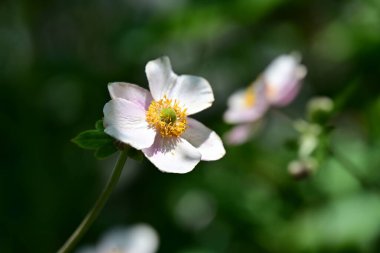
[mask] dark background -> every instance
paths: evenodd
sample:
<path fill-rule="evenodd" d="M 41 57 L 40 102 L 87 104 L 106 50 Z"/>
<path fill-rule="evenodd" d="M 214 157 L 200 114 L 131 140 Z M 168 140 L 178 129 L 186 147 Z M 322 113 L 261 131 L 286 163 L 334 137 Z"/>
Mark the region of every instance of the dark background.
<path fill-rule="evenodd" d="M 312 96 L 323 95 L 334 99 L 351 87 L 355 87 L 340 108 L 334 120 L 336 128 L 332 136 L 333 143 L 354 165 L 365 179 L 380 183 L 380 0 L 323 0 L 305 1 L 255 0 L 215 1 L 168 0 L 56 1 L 1 1 L 0 6 L 0 105 L 1 155 L 0 178 L 0 252 L 55 252 L 69 236 L 95 201 L 113 167 L 116 156 L 103 161 L 94 160 L 92 152 L 80 149 L 69 141 L 78 133 L 91 127 L 101 117 L 104 104 L 110 99 L 106 86 L 108 82 L 125 81 L 148 87 L 144 69 L 147 62 L 163 55 L 170 56 L 175 73 L 203 76 L 212 84 L 216 100 L 213 107 L 195 116 L 222 136 L 231 127 L 222 121 L 228 95 L 253 81 L 270 61 L 280 54 L 299 51 L 308 70 L 301 93 L 291 105 L 280 110 L 296 119 L 304 116 L 306 103 Z M 142 163 L 128 161 L 124 174 L 103 212 L 83 239 L 81 245 L 94 244 L 107 229 L 143 222 L 151 224 L 160 235 L 160 252 L 200 253 L 247 252 L 380 252 L 380 195 L 376 189 L 364 187 L 333 157 L 327 157 L 315 175 L 303 181 L 294 181 L 287 171 L 287 165 L 297 154 L 283 146 L 286 139 L 297 136 L 290 123 L 277 113 L 270 112 L 259 135 L 246 144 L 236 147 L 226 147 L 227 155 L 217 162 L 201 162 L 192 173 L 181 175 L 161 173 L 145 159 Z"/>

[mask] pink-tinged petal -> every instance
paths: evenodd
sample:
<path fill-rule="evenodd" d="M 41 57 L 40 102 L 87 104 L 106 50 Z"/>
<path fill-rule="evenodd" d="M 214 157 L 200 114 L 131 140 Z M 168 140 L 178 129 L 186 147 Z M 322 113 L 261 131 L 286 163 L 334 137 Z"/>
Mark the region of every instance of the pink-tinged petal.
<path fill-rule="evenodd" d="M 301 57 L 295 54 L 291 54 L 289 55 L 282 55 L 278 57 L 268 66 L 264 72 L 263 77 L 267 87 L 266 90 L 267 97 L 269 101 L 272 105 L 280 106 L 284 106 L 291 102 L 295 97 L 300 89 L 301 81 L 305 76 L 307 71 L 305 67 L 299 63 Z"/>
<path fill-rule="evenodd" d="M 127 100 L 120 98 L 115 98 L 107 103 L 104 107 L 103 111 L 104 113 L 104 118 L 105 132 L 109 135 L 122 142 L 128 144 L 137 149 L 141 149 L 149 147 L 153 144 L 156 134 L 155 130 L 149 128 L 148 124 L 145 119 L 145 110 L 137 105 Z"/>
<path fill-rule="evenodd" d="M 195 76 L 187 75 L 182 75 L 177 78 L 175 85 L 171 86 L 168 91 L 168 97 L 174 99 L 178 101 L 180 106 L 187 109 L 187 114 L 190 115 L 196 113 L 205 109 L 211 106 L 214 100 L 214 97 L 212 89 L 208 81 L 204 78 Z"/>
<path fill-rule="evenodd" d="M 122 98 L 127 100 L 145 109 L 147 109 L 152 101 L 152 97 L 149 91 L 141 87 L 134 84 L 127 83 L 121 82 L 113 82 L 115 83 L 110 83 L 108 84 L 108 88 L 110 95 L 112 99 L 118 98 Z"/>
<path fill-rule="evenodd" d="M 226 152 L 223 145 L 221 138 L 213 131 L 205 126 L 197 120 L 191 118 L 187 118 L 188 127 L 186 131 L 183 133 L 182 137 L 195 147 L 196 147 L 201 154 L 202 155 L 201 160 L 209 161 L 221 159 L 224 156 Z"/>
<path fill-rule="evenodd" d="M 177 75 L 173 72 L 169 58 L 165 56 L 148 62 L 145 69 L 149 84 L 149 87 L 152 95 L 155 100 L 160 100 L 165 95 L 167 95 L 172 86 L 174 86 L 177 79 Z"/>
<path fill-rule="evenodd" d="M 158 134 L 155 139 L 154 144 L 150 147 L 142 150 L 145 156 L 160 170 L 164 172 L 175 173 L 181 173 L 181 174 L 189 172 L 198 164 L 201 159 L 201 153 L 193 146 L 189 142 L 184 139 L 180 138 L 163 138 Z"/>
<path fill-rule="evenodd" d="M 224 120 L 228 123 L 234 124 L 239 123 L 244 123 L 253 122 L 261 118 L 265 114 L 267 110 L 269 105 L 266 99 L 265 92 L 265 86 L 263 82 L 259 78 L 253 85 L 253 90 L 249 89 L 245 90 L 240 90 L 233 94 L 231 96 L 228 101 L 228 108 L 224 115 Z M 254 102 L 252 103 L 246 103 L 247 92 L 253 92 Z"/>
<path fill-rule="evenodd" d="M 257 131 L 261 125 L 261 121 L 256 121 L 258 122 L 251 123 L 247 123 L 239 125 L 233 128 L 228 132 L 224 135 L 224 140 L 230 145 L 239 145 L 244 143 L 248 141 Z"/>
<path fill-rule="evenodd" d="M 282 95 L 281 93 L 281 97 L 276 101 L 272 101 L 272 104 L 275 106 L 282 107 L 287 105 L 295 99 L 299 92 L 301 87 L 301 83 L 299 81 L 298 84 L 293 86 L 289 86 L 289 88 L 285 90 L 284 88 L 283 93 Z"/>

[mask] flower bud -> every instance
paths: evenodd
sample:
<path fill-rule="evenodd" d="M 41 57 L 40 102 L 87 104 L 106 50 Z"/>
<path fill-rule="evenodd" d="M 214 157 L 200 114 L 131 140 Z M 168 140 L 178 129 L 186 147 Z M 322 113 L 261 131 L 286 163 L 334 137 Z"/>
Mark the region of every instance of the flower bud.
<path fill-rule="evenodd" d="M 318 165 L 317 161 L 310 157 L 309 158 L 300 160 L 295 160 L 289 163 L 288 168 L 289 173 L 290 173 L 293 178 L 298 180 L 306 178 L 310 176 L 317 169 Z"/>
<path fill-rule="evenodd" d="M 330 98 L 326 97 L 317 97 L 312 99 L 308 102 L 307 109 L 308 117 L 309 121 L 315 123 L 323 125 L 327 122 L 329 118 L 330 118 L 334 108 L 334 103 Z"/>
<path fill-rule="evenodd" d="M 295 128 L 300 134 L 298 141 L 298 153 L 299 157 L 306 158 L 311 156 L 314 151 L 315 151 L 319 144 L 319 137 L 322 131 L 322 130 L 321 126 L 316 124 L 307 122 L 302 120 L 299 120 L 295 122 Z"/>

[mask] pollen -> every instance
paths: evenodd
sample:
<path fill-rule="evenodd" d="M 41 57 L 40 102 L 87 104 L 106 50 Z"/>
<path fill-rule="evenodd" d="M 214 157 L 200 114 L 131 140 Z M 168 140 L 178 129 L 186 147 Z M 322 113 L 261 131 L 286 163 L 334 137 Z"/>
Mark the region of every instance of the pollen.
<path fill-rule="evenodd" d="M 255 93 L 254 88 L 251 84 L 246 90 L 244 96 L 244 105 L 247 107 L 251 107 L 255 105 L 256 101 L 256 97 Z"/>
<path fill-rule="evenodd" d="M 187 127 L 187 123 L 186 116 L 187 118 L 186 109 L 181 108 L 177 100 L 169 99 L 165 96 L 161 100 L 157 101 L 152 101 L 146 113 L 146 121 L 148 122 L 149 126 L 156 129 L 156 131 L 160 133 L 162 137 L 177 137 L 181 135 L 185 131 Z"/>

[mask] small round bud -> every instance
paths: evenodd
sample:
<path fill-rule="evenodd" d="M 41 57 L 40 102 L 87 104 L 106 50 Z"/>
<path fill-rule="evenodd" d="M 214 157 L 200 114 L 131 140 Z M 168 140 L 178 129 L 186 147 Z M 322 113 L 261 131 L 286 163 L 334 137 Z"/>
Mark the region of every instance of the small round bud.
<path fill-rule="evenodd" d="M 321 124 L 325 124 L 327 122 L 331 115 L 334 109 L 334 103 L 330 98 L 326 97 L 318 97 L 311 99 L 308 103 L 307 108 L 308 114 L 308 118 L 310 122 Z"/>
<path fill-rule="evenodd" d="M 289 173 L 290 173 L 293 178 L 299 180 L 304 179 L 310 176 L 317 168 L 317 162 L 316 160 L 312 158 L 308 158 L 308 159 L 299 160 L 295 160 L 289 163 L 288 168 Z"/>

